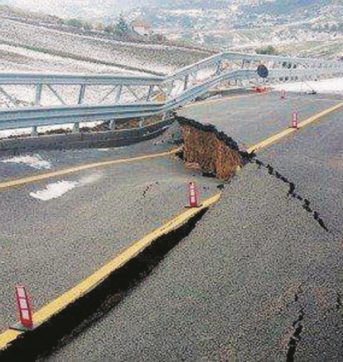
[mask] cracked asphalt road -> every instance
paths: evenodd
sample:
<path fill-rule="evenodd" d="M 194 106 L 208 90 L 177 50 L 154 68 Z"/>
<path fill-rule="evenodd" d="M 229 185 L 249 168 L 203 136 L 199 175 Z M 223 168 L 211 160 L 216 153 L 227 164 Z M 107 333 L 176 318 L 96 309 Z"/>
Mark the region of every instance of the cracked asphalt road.
<path fill-rule="evenodd" d="M 343 306 L 342 241 L 343 169 L 342 138 L 343 132 L 342 111 L 337 111 L 259 153 L 256 157 L 294 183 L 296 194 L 310 201 L 310 207 L 321 215 L 328 229 L 324 230 L 310 212 L 304 210 L 303 201 L 289 195 L 289 185 L 255 163 L 248 164 L 226 185 L 221 201 L 207 212 L 190 235 L 174 248 L 152 273 L 113 310 L 50 357 L 51 361 L 111 361 L 181 361 L 341 361 L 343 353 Z M 218 125 L 231 136 L 250 142 L 259 141 L 265 127 L 270 128 L 261 121 L 261 109 L 274 108 L 276 100 L 272 94 L 265 105 L 261 99 L 244 119 L 245 128 L 229 117 L 216 117 L 216 107 L 210 108 Z M 313 107 L 326 108 L 335 100 L 323 105 L 320 101 L 309 104 L 309 115 L 315 113 Z M 193 110 L 193 117 L 198 121 L 208 122 L 206 114 L 203 119 Z M 283 120 L 288 115 L 291 107 L 290 103 L 281 113 Z M 307 96 L 296 100 L 307 104 Z M 281 123 L 276 123 L 274 131 L 280 131 Z M 254 116 L 258 125 L 251 121 Z"/>
<path fill-rule="evenodd" d="M 63 293 L 102 266 L 124 247 L 141 238 L 182 211 L 187 199 L 187 183 L 192 179 L 198 182 L 201 196 L 205 198 L 218 192 L 217 186 L 219 182 L 214 179 L 202 178 L 199 173 L 187 170 L 183 166 L 182 162 L 173 155 L 170 156 L 89 170 L 29 184 L 19 187 L 0 190 L 0 261 L 1 265 L 0 282 L 0 332 L 16 321 L 14 286 L 21 283 L 27 285 L 35 311 Z M 149 153 L 155 153 L 175 147 L 161 142 L 162 138 L 143 143 L 130 148 L 102 150 L 62 151 L 38 152 L 44 159 L 48 159 L 53 165 L 52 170 L 71 165 L 102 160 L 105 152 L 110 159 L 126 158 Z M 62 181 L 77 186 L 59 197 L 45 201 L 34 198 L 30 195 L 45 190 L 47 186 Z M 6 175 L 28 175 L 38 172 L 25 165 L 11 164 L 3 164 L 0 159 L 1 171 Z"/>
<path fill-rule="evenodd" d="M 111 160 L 128 158 L 163 152 L 173 149 L 176 146 L 165 142 L 165 135 L 154 140 L 139 143 L 124 147 L 110 148 L 97 148 L 66 150 L 40 150 L 36 152 L 27 152 L 19 155 L 11 156 L 0 156 L 0 182 L 16 178 L 34 175 L 40 172 L 52 171 L 56 169 L 61 169 L 69 167 L 76 166 L 88 163 L 97 162 L 110 159 Z M 17 156 L 24 156 L 28 155 L 32 157 L 37 156 L 51 164 L 51 169 L 41 169 L 41 170 L 30 167 L 22 163 L 20 164 L 6 163 L 2 162 Z"/>

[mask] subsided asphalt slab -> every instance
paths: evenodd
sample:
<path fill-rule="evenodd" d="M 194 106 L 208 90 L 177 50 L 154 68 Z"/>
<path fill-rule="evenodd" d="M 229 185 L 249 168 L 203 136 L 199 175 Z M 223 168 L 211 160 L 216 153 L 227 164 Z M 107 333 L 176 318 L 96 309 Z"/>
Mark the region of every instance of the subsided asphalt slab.
<path fill-rule="evenodd" d="M 307 127 L 258 154 L 256 158 L 264 164 L 250 163 L 229 182 L 219 203 L 207 212 L 190 235 L 174 248 L 152 273 L 113 310 L 49 358 L 54 361 L 74 360 L 105 361 L 109 360 L 128 361 L 178 361 L 183 360 L 220 361 L 340 361 L 342 356 L 343 290 L 341 266 L 342 262 L 342 162 L 341 145 L 343 126 L 341 119 L 342 112 L 338 111 Z M 314 217 L 314 210 L 325 220 L 327 232 Z M 294 185 L 293 196 L 289 194 L 290 185 L 276 175 L 276 171 Z M 311 211 L 304 209 L 305 199 L 310 202 Z M 274 168 L 272 172 L 264 166 L 269 164 Z"/>
<path fill-rule="evenodd" d="M 140 156 L 167 151 L 177 147 L 169 142 L 172 138 L 173 128 L 165 134 L 155 139 L 123 147 L 103 148 L 90 148 L 70 150 L 39 150 L 31 152 L 23 152 L 13 156 L 5 155 L 0 156 L 0 181 L 10 180 L 14 178 L 29 176 L 42 172 L 52 171 L 78 165 L 107 160 L 113 160 Z M 7 162 L 19 156 L 26 156 L 38 158 L 48 162 L 51 167 L 48 169 L 39 169 L 31 167 L 24 163 L 17 163 Z"/>
<path fill-rule="evenodd" d="M 27 285 L 35 311 L 69 289 L 103 265 L 124 247 L 148 233 L 182 211 L 187 201 L 187 184 L 191 179 L 198 182 L 201 194 L 204 198 L 218 192 L 216 179 L 203 178 L 197 173 L 185 170 L 183 164 L 173 155 L 167 157 L 111 166 L 94 170 L 90 170 L 25 185 L 20 187 L 1 190 L 0 247 L 1 260 L 0 291 L 1 306 L 0 311 L 0 329 L 3 330 L 16 321 L 15 304 L 13 291 L 16 284 Z M 61 181 L 79 182 L 78 186 L 58 198 L 45 201 L 34 199 L 29 193 L 44 190 L 47 185 Z"/>

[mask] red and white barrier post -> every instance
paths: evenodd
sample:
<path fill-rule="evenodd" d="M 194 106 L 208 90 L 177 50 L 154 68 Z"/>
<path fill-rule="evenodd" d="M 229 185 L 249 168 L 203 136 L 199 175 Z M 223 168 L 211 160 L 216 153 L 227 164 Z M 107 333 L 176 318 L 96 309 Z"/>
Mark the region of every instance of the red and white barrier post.
<path fill-rule="evenodd" d="M 15 287 L 16 293 L 17 308 L 20 320 L 20 322 L 22 326 L 28 329 L 32 329 L 33 327 L 32 312 L 30 300 L 29 296 L 25 287 L 20 285 L 19 285 Z"/>
<path fill-rule="evenodd" d="M 188 187 L 189 205 L 188 207 L 193 208 L 195 207 L 199 207 L 198 200 L 198 195 L 197 188 L 195 182 L 189 182 Z"/>
<path fill-rule="evenodd" d="M 292 128 L 298 129 L 298 115 L 297 111 L 294 111 L 292 114 Z"/>

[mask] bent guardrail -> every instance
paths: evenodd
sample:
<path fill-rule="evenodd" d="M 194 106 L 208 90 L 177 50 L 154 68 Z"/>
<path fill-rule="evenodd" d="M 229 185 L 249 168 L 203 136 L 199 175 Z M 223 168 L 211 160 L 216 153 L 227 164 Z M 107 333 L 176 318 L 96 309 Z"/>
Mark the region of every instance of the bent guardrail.
<path fill-rule="evenodd" d="M 4 130 L 20 128 L 32 128 L 32 133 L 36 135 L 37 127 L 73 123 L 75 132 L 79 129 L 79 123 L 97 120 L 117 120 L 133 118 L 139 118 L 143 120 L 140 125 L 144 125 L 144 117 L 167 113 L 201 96 L 222 83 L 228 84 L 246 82 L 246 85 L 262 82 L 266 84 L 287 81 L 296 81 L 326 77 L 338 76 L 343 74 L 343 62 L 333 62 L 316 59 L 295 58 L 280 56 L 254 55 L 235 53 L 222 53 L 210 57 L 192 65 L 183 68 L 170 75 L 164 77 L 156 76 L 144 76 L 61 74 L 18 73 L 0 73 L 0 94 L 3 107 L 0 111 L 0 130 Z M 264 64 L 269 70 L 268 78 L 262 80 L 258 75 L 256 70 L 260 64 Z M 115 128 L 115 122 L 111 122 L 111 127 Z"/>

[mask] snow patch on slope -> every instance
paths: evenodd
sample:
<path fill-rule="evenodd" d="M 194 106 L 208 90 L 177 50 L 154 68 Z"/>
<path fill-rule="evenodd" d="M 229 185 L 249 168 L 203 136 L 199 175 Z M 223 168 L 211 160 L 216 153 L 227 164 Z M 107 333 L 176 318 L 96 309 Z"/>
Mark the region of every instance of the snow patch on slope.
<path fill-rule="evenodd" d="M 317 81 L 311 81 L 299 82 L 283 84 L 275 85 L 273 88 L 277 90 L 283 90 L 291 92 L 309 92 L 313 90 L 319 93 L 328 93 L 343 94 L 343 78 L 332 78 L 334 79 L 329 79 Z"/>

